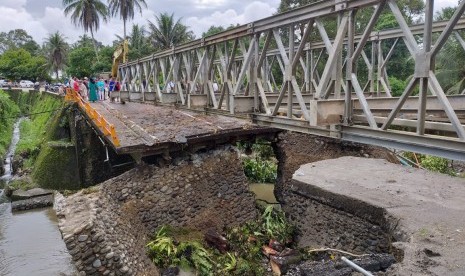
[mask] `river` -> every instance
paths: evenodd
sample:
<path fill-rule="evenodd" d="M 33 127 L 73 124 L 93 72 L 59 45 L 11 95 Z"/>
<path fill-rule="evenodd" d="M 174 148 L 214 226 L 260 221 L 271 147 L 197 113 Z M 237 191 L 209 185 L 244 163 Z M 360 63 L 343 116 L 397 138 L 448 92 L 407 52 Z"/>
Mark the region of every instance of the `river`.
<path fill-rule="evenodd" d="M 68 275 L 75 275 L 75 270 L 71 262 L 71 257 L 68 253 L 57 226 L 57 220 L 55 212 L 52 208 L 46 208 L 29 211 L 11 213 L 11 207 L 7 200 L 3 194 L 3 189 L 0 190 L 0 276 L 27 276 L 32 275 L 37 276 Z M 2 188 L 12 179 L 12 157 L 20 136 L 19 126 L 21 119 L 15 123 L 13 137 L 7 155 L 6 161 L 4 166 L 5 170 L 4 175 L 0 177 L 0 188 Z"/>

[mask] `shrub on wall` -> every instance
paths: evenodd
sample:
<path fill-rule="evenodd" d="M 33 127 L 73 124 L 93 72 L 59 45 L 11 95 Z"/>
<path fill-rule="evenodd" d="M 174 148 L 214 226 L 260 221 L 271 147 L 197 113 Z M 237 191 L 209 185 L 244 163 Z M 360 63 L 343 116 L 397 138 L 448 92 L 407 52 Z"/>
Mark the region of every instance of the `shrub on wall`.
<path fill-rule="evenodd" d="M 243 165 L 245 174 L 248 179 L 253 182 L 264 183 L 273 183 L 276 181 L 277 173 L 277 164 L 271 160 L 264 160 L 261 158 L 243 158 Z"/>

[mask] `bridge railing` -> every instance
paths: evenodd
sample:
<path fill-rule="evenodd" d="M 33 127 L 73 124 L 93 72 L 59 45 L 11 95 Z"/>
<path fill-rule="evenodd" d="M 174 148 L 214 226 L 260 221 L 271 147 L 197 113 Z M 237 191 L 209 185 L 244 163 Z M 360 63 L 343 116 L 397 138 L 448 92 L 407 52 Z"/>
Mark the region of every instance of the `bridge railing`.
<path fill-rule="evenodd" d="M 457 31 L 465 28 L 465 19 L 461 18 L 465 9 L 465 1 L 461 2 L 451 20 L 433 22 L 434 0 L 427 0 L 423 24 L 408 26 L 395 0 L 327 0 L 244 25 L 225 32 L 184 44 L 120 66 L 119 70 L 124 89 L 134 98 L 145 102 L 149 99 L 164 103 L 175 103 L 191 108 L 203 107 L 233 114 L 244 112 L 253 113 L 254 121 L 260 124 L 321 135 L 338 137 L 346 140 L 364 142 L 435 154 L 453 158 L 465 154 L 465 130 L 462 123 L 465 96 L 447 97 L 434 71 L 436 56 L 451 36 L 465 48 L 465 42 Z M 411 79 L 400 97 L 392 97 L 392 88 L 389 82 L 388 67 L 398 47 L 406 48 L 414 63 Z M 374 31 L 381 14 L 389 11 L 399 28 L 391 30 Z M 360 28 L 357 15 L 368 10 L 369 20 Z M 338 26 L 332 34 L 327 25 Z M 412 97 L 413 91 L 418 88 L 419 96 Z M 437 33 L 437 39 L 433 42 L 433 33 Z"/>
<path fill-rule="evenodd" d="M 80 108 L 101 132 L 104 136 L 109 137 L 111 141 L 115 147 L 120 147 L 120 141 L 116 133 L 114 125 L 109 123 L 96 109 L 91 106 L 89 102 L 85 101 L 78 92 L 71 88 L 67 88 L 65 98 L 66 101 L 73 102 L 77 103 Z"/>

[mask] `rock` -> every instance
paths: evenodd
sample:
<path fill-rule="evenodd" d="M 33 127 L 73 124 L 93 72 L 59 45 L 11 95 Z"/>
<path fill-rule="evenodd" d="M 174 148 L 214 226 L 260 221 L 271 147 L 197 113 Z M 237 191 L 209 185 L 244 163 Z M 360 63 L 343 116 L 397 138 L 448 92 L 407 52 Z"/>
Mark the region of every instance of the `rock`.
<path fill-rule="evenodd" d="M 88 239 L 88 235 L 80 235 L 78 238 L 79 243 L 80 242 L 83 242 L 87 240 Z"/>
<path fill-rule="evenodd" d="M 93 267 L 96 268 L 100 268 L 102 264 L 101 263 L 100 259 L 96 259 L 92 264 Z"/>
<path fill-rule="evenodd" d="M 111 252 L 105 255 L 105 259 L 107 259 L 108 260 L 113 258 L 114 256 L 114 252 Z"/>
<path fill-rule="evenodd" d="M 161 276 L 177 276 L 179 274 L 180 270 L 178 267 L 171 267 L 164 269 L 161 274 Z"/>

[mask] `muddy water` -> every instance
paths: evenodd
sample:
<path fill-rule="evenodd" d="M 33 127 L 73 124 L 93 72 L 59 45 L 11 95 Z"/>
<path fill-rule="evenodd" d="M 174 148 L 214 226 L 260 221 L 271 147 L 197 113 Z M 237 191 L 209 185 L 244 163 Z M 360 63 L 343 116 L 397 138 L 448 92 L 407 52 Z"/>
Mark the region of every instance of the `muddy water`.
<path fill-rule="evenodd" d="M 278 203 L 273 193 L 275 184 L 253 183 L 255 184 L 249 184 L 249 190 L 256 194 L 256 199 L 262 200 L 268 203 L 273 204 Z"/>
<path fill-rule="evenodd" d="M 8 276 L 33 275 L 73 275 L 75 271 L 71 263 L 71 257 L 67 251 L 64 243 L 61 239 L 61 235 L 57 227 L 57 221 L 55 213 L 52 208 L 48 208 L 30 211 L 11 213 L 10 204 L 2 204 L 0 207 L 0 275 Z"/>
<path fill-rule="evenodd" d="M 5 171 L 4 175 L 0 177 L 0 276 L 29 276 L 74 275 L 75 271 L 71 263 L 71 258 L 67 251 L 57 226 L 57 219 L 54 210 L 50 208 L 21 212 L 12 213 L 10 204 L 3 195 L 3 184 L 7 184 L 12 178 L 11 162 L 12 157 L 19 139 L 19 126 L 20 120 L 15 125 L 13 138 L 9 149 L 4 167 Z"/>

